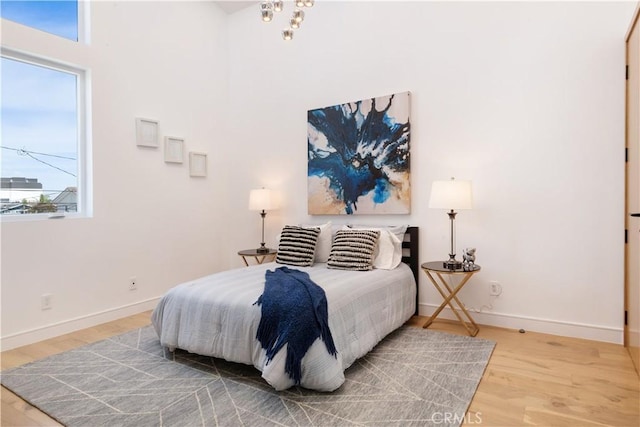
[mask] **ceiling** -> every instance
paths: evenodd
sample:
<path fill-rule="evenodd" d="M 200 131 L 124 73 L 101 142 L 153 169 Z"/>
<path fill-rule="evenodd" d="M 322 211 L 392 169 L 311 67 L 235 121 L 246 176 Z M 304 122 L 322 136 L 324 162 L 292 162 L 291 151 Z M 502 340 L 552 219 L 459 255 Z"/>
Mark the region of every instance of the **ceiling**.
<path fill-rule="evenodd" d="M 253 6 L 257 6 L 260 2 L 256 1 L 229 0 L 224 1 L 214 0 L 213 2 L 215 3 L 228 14 L 232 14 L 242 9 Z"/>

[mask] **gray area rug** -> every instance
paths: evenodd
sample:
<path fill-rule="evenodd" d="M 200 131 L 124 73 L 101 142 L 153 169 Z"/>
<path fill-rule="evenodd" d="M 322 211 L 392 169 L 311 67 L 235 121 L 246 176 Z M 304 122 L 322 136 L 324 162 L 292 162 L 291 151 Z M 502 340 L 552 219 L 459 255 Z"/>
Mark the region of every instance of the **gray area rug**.
<path fill-rule="evenodd" d="M 403 327 L 388 336 L 366 356 L 356 361 L 346 372 L 346 382 L 337 391 L 326 393 L 297 388 L 276 392 L 260 376 L 260 372 L 252 367 L 179 351 L 170 353 L 162 348 L 152 326 L 140 329 L 3 372 L 0 383 L 63 424 L 73 426 L 261 426 L 279 425 L 312 426 L 375 425 L 457 426 L 461 424 L 491 355 L 495 344 L 486 340 L 431 331 L 415 327 Z"/>

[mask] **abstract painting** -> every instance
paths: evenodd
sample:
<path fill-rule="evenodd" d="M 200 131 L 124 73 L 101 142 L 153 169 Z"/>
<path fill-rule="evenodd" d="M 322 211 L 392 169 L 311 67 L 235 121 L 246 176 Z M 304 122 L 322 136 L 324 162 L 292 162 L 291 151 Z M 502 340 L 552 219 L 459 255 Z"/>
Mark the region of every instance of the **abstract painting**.
<path fill-rule="evenodd" d="M 399 93 L 316 109 L 308 111 L 308 214 L 410 214 L 410 121 L 409 116 L 410 92 Z"/>

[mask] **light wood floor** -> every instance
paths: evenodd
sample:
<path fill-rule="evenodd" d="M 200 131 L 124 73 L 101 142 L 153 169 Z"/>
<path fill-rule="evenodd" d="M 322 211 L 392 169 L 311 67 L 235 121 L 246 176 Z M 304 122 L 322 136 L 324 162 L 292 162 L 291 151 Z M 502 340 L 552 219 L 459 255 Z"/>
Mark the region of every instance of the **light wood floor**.
<path fill-rule="evenodd" d="M 494 340 L 497 345 L 469 409 L 465 425 L 500 426 L 536 425 L 541 426 L 640 426 L 640 407 L 639 380 L 626 349 L 619 345 L 527 332 L 523 334 L 516 331 L 482 325 L 478 337 Z M 149 324 L 150 311 L 141 314 L 1 353 L 1 369 L 7 369 L 128 331 Z M 59 424 L 6 389 L 1 389 L 0 426 L 50 426 Z M 438 319 L 429 329 L 461 334 L 467 333 L 459 324 Z M 417 326 L 421 325 L 425 318 L 416 316 L 407 323 Z"/>

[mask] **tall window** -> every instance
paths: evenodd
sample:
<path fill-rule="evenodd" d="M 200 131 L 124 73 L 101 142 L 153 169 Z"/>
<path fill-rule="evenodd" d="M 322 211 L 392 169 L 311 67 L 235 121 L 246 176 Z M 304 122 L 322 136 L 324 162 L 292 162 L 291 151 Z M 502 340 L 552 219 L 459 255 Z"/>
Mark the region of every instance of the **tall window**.
<path fill-rule="evenodd" d="M 0 199 L 0 213 L 2 217 L 35 217 L 34 214 L 72 214 L 77 212 L 87 214 L 87 169 L 86 105 L 85 101 L 86 87 L 85 70 L 23 52 L 13 51 L 3 46 L 0 67 L 1 104 L 0 113 L 1 136 L 0 165 L 1 178 Z M 2 1 L 0 12 L 3 18 L 66 38 L 77 41 L 79 24 L 78 1 Z"/>
<path fill-rule="evenodd" d="M 3 18 L 43 31 L 78 42 L 79 25 L 78 14 L 78 1 L 52 0 L 41 1 L 29 0 L 3 0 L 0 6 L 0 14 Z"/>

